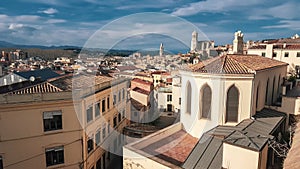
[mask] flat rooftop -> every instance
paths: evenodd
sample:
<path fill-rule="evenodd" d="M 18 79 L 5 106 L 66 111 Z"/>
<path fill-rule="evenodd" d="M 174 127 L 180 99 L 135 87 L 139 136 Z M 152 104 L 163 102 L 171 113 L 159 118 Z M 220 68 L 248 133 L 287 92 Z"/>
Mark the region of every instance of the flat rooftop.
<path fill-rule="evenodd" d="M 197 143 L 199 139 L 192 136 L 183 130 L 181 122 L 175 124 L 165 128 L 145 137 L 141 140 L 125 146 L 128 150 L 129 149 L 155 161 L 171 168 L 177 168 L 182 165 L 189 155 Z"/>
<path fill-rule="evenodd" d="M 287 97 L 300 97 L 300 86 L 298 86 L 294 87 L 291 91 L 290 89 L 286 94 Z"/>
<path fill-rule="evenodd" d="M 175 133 L 169 136 L 162 139 L 158 142 L 155 142 L 143 148 L 142 150 L 147 153 L 151 155 L 154 155 L 162 159 L 178 166 L 180 166 L 186 159 L 196 144 L 198 140 L 198 139 L 193 137 L 182 130 L 180 130 Z"/>

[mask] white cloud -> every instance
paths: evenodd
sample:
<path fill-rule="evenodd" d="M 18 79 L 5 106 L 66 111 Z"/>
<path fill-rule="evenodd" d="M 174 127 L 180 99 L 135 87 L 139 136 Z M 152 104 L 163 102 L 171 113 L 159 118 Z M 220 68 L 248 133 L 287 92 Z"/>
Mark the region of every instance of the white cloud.
<path fill-rule="evenodd" d="M 287 1 L 287 2 L 280 4 L 281 5 L 272 6 L 268 8 L 262 8 L 258 7 L 251 10 L 253 11 L 250 13 L 250 15 L 249 19 L 256 20 L 262 20 L 274 18 L 287 19 L 292 19 L 299 18 L 299 12 L 298 12 L 300 4 L 299 2 L 291 2 Z"/>
<path fill-rule="evenodd" d="M 22 24 L 10 24 L 8 29 L 13 30 L 18 29 L 24 27 L 24 25 Z"/>
<path fill-rule="evenodd" d="M 41 18 L 40 16 L 36 15 L 24 15 L 14 16 L 10 16 L 2 14 L 1 16 L 0 14 L 0 22 L 5 23 L 13 21 L 15 22 L 30 23 L 36 22 L 40 20 Z"/>
<path fill-rule="evenodd" d="M 264 26 L 261 28 L 268 29 L 280 29 L 284 28 L 294 30 L 300 30 L 300 20 L 281 20 L 283 21 L 278 21 L 280 22 L 276 25 L 272 25 Z"/>
<path fill-rule="evenodd" d="M 16 16 L 15 19 L 15 21 L 22 22 L 35 22 L 39 20 L 40 18 L 41 20 L 41 17 L 36 15 L 19 15 L 21 16 Z"/>
<path fill-rule="evenodd" d="M 46 14 L 51 15 L 59 12 L 58 11 L 58 10 L 53 8 L 50 8 L 43 10 L 37 12 Z"/>
<path fill-rule="evenodd" d="M 252 15 L 247 18 L 250 20 L 267 20 L 272 18 L 268 16 L 258 15 Z"/>
<path fill-rule="evenodd" d="M 155 34 L 173 38 L 180 41 L 188 46 L 190 45 L 190 41 L 191 33 L 195 30 L 199 31 L 199 39 L 207 40 L 207 36 L 205 34 L 201 34 L 197 26 L 189 22 L 175 16 L 161 13 L 152 13 L 140 13 L 120 18 L 106 25 L 101 29 L 95 33 L 93 37 L 87 42 L 86 47 L 105 48 L 109 48 L 119 42 L 125 39 L 132 37 L 139 37 L 143 35 L 151 34 Z M 203 26 L 207 26 L 199 22 L 198 25 Z"/>
<path fill-rule="evenodd" d="M 299 9 L 300 3 L 298 2 L 289 2 L 282 4 L 278 6 L 273 7 L 268 10 L 266 10 L 266 13 L 274 17 L 279 18 L 288 19 L 292 19 L 298 17 L 299 17 Z"/>
<path fill-rule="evenodd" d="M 29 2 L 41 4 L 53 5 L 58 6 L 64 6 L 66 2 L 67 1 L 57 0 L 19 0 L 25 2 Z"/>
<path fill-rule="evenodd" d="M 241 10 L 241 7 L 249 7 L 254 5 L 263 4 L 264 2 L 264 0 L 253 0 L 249 1 L 231 0 L 221 0 L 223 1 L 217 0 L 204 0 L 206 1 L 195 2 L 197 3 L 192 3 L 186 6 L 184 6 L 180 8 L 175 9 L 175 11 L 171 14 L 179 16 L 187 16 L 194 15 L 201 12 L 214 12 L 212 13 L 224 12 L 234 10 Z"/>
<path fill-rule="evenodd" d="M 61 23 L 65 23 L 67 21 L 63 19 L 50 19 L 45 22 L 51 24 Z"/>

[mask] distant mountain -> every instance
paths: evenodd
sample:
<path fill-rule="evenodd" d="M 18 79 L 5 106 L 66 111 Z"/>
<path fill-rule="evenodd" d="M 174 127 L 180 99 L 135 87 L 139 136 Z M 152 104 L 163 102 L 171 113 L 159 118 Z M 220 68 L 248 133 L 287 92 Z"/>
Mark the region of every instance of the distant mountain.
<path fill-rule="evenodd" d="M 138 50 L 130 49 L 126 50 L 122 49 L 101 49 L 85 48 L 82 50 L 87 51 L 94 53 L 103 53 L 107 56 L 112 56 L 116 55 L 121 56 L 128 56 L 136 52 L 140 52 L 143 56 L 150 55 L 152 56 L 159 55 L 159 50 Z M 34 45 L 30 45 L 16 44 L 4 41 L 0 41 L 0 49 L 8 48 L 27 49 L 36 49 L 34 48 L 41 49 L 46 49 L 44 50 L 51 49 L 71 50 L 75 51 L 75 53 L 80 53 L 80 52 L 82 49 L 82 47 L 74 46 L 63 45 L 61 46 L 52 46 Z M 187 49 L 175 49 L 173 50 L 164 52 L 165 55 L 171 54 L 186 53 Z"/>
<path fill-rule="evenodd" d="M 50 46 L 34 45 L 26 45 L 16 44 L 4 41 L 0 41 L 0 48 L 18 48 L 22 49 L 27 48 L 31 48 L 48 49 L 72 49 L 76 50 L 77 49 L 81 49 L 81 47 L 75 46 L 70 46 L 66 45 L 62 46 Z"/>

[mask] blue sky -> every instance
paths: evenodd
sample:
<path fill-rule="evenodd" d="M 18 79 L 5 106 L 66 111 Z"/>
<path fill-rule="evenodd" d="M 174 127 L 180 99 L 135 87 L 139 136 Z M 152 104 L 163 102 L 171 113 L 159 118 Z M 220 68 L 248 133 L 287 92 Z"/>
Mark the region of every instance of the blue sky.
<path fill-rule="evenodd" d="M 106 25 L 110 25 L 113 21 L 122 17 L 138 13 L 147 12 L 158 12 L 180 17 L 196 26 L 206 35 L 208 39 L 213 40 L 218 44 L 232 43 L 233 35 L 236 30 L 242 30 L 244 34 L 244 40 L 257 40 L 271 38 L 289 37 L 300 31 L 300 16 L 297 11 L 300 6 L 300 2 L 296 0 L 285 1 L 283 0 L 209 0 L 203 1 L 181 0 L 160 0 L 158 1 L 132 0 L 48 0 L 0 0 L 0 40 L 21 44 L 56 45 L 72 45 L 83 46 L 90 37 L 98 30 Z M 128 20 L 122 25 L 111 26 L 109 33 L 107 37 L 120 34 L 121 28 L 128 28 L 121 31 L 122 33 L 132 31 L 137 27 L 143 29 L 141 22 L 149 17 L 139 17 L 139 19 Z M 134 35 L 132 39 L 123 40 L 126 44 L 120 45 L 116 45 L 122 48 L 126 48 L 127 43 L 129 49 L 136 46 L 131 44 L 138 41 L 147 45 L 148 40 L 159 38 L 150 34 L 140 40 Z M 165 29 L 175 34 L 179 34 L 178 29 L 170 29 L 166 25 L 170 22 L 164 21 L 161 29 Z M 167 49 L 168 43 L 174 43 L 169 40 L 161 40 Z M 191 38 L 191 32 L 185 32 L 187 38 Z M 183 30 L 187 25 L 181 25 Z M 159 29 L 161 25 L 154 25 Z M 150 45 L 149 48 L 154 47 Z"/>

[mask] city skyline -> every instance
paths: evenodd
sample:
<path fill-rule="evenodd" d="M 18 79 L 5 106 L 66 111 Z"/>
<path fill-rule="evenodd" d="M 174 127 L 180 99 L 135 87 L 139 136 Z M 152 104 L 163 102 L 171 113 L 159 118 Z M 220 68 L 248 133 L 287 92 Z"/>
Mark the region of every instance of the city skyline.
<path fill-rule="evenodd" d="M 300 4 L 298 1 L 284 1 L 280 0 L 272 1 L 272 5 L 265 0 L 261 1 L 256 0 L 242 3 L 236 0 L 230 0 L 221 2 L 214 0 L 199 1 L 165 0 L 158 3 L 151 1 L 130 1 L 106 2 L 94 0 L 80 0 L 64 2 L 56 0 L 51 1 L 23 0 L 15 0 L 13 1 L 2 1 L 0 11 L 0 36 L 1 40 L 17 44 L 40 45 L 70 45 L 83 46 L 85 43 L 96 31 L 122 17 L 138 13 L 149 12 L 157 12 L 179 17 L 193 24 L 203 32 L 210 40 L 214 40 L 217 45 L 232 43 L 232 33 L 238 30 L 242 30 L 245 34 L 245 40 L 258 40 L 272 38 L 289 37 L 299 32 L 300 23 L 297 8 Z M 145 29 L 143 23 L 139 23 L 135 19 L 129 20 L 124 25 L 125 27 L 131 24 L 131 28 L 141 30 Z M 174 24 L 166 21 L 164 25 L 156 24 L 154 20 L 152 25 L 159 29 L 167 29 L 171 31 L 176 31 L 176 29 L 170 29 L 170 25 Z M 117 29 L 112 29 L 108 33 L 108 37 L 115 35 L 120 31 Z M 142 41 L 150 41 L 158 37 L 147 36 Z M 122 46 L 125 48 L 131 49 L 135 46 L 127 41 L 128 46 Z M 192 34 L 187 34 L 185 37 L 190 38 Z M 166 46 L 168 49 L 168 43 L 163 42 Z M 136 37 L 131 41 L 136 42 Z M 160 43 L 157 43 L 158 49 Z M 125 33 L 129 31 L 125 29 Z M 148 48 L 154 46 L 147 46 Z"/>

